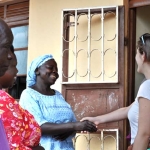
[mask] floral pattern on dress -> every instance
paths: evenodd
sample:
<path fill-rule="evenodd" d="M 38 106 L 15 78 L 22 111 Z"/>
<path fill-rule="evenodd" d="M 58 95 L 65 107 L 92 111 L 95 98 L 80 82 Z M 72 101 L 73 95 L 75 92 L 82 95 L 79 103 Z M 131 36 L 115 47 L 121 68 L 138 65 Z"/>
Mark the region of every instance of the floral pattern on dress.
<path fill-rule="evenodd" d="M 4 91 L 0 90 L 0 116 L 3 122 L 9 144 L 11 150 L 30 150 L 32 149 L 28 147 L 33 147 L 38 145 L 40 140 L 41 134 L 40 126 L 38 124 L 35 120 L 33 116 L 27 111 L 22 108 L 17 101 Z"/>

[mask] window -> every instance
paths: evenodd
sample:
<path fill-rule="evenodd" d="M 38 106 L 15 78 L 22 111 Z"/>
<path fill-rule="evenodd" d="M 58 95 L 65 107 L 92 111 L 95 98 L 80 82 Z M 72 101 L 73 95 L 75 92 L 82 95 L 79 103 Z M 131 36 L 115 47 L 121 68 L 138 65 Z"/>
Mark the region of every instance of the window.
<path fill-rule="evenodd" d="M 63 79 L 62 84 L 77 83 L 118 83 L 118 22 L 119 24 L 118 15 L 118 7 L 114 6 L 115 7 L 108 7 L 90 8 L 70 10 L 63 10 L 62 22 L 62 29 L 63 33 L 62 42 L 62 60 L 63 58 L 62 73 Z"/>

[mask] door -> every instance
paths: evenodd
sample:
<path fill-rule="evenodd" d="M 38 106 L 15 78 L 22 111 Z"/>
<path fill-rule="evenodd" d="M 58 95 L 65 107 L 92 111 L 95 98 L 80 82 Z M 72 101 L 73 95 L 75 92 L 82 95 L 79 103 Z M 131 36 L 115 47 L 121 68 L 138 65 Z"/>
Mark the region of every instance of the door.
<path fill-rule="evenodd" d="M 130 104 L 134 101 L 136 93 L 137 93 L 138 87 L 144 78 L 143 76 L 138 76 L 136 72 L 135 56 L 136 52 L 136 43 L 138 39 L 142 34 L 146 32 L 150 32 L 150 31 L 149 27 L 147 27 L 150 21 L 148 20 L 150 20 L 148 16 L 150 11 L 149 12 L 150 1 L 142 0 L 131 0 L 130 2 L 129 0 L 129 5 L 127 6 L 129 10 L 129 21 L 128 25 L 129 33 L 129 38 L 128 61 L 128 72 L 129 84 L 128 88 L 129 94 L 128 100 L 129 98 L 129 104 Z M 139 25 L 140 24 L 142 25 Z M 133 80 L 134 79 L 136 80 Z"/>
<path fill-rule="evenodd" d="M 113 6 L 111 7 L 87 8 L 77 9 L 72 10 L 70 9 L 63 10 L 62 15 L 62 91 L 63 95 L 68 103 L 70 103 L 78 121 L 82 118 L 86 116 L 92 116 L 101 115 L 115 110 L 124 106 L 124 18 L 124 7 Z M 123 150 L 125 137 L 124 130 L 125 125 L 123 121 L 119 121 L 117 122 L 102 124 L 98 127 L 99 131 L 96 133 L 100 133 L 101 129 L 119 129 L 119 147 L 116 146 L 118 149 Z"/>

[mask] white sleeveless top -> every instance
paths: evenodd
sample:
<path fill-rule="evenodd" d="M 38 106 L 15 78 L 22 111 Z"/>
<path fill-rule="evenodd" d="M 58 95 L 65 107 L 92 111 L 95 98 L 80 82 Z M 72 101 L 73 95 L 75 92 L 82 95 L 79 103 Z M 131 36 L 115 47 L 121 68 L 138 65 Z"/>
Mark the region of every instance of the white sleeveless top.
<path fill-rule="evenodd" d="M 147 99 L 150 100 L 150 80 L 145 80 L 147 81 L 144 81 L 141 85 L 137 94 L 137 96 L 131 108 L 129 109 L 128 114 L 128 118 L 130 123 L 131 133 L 131 144 L 133 144 L 138 131 L 138 126 L 139 110 L 139 100 L 138 102 L 139 97 L 142 97 Z"/>

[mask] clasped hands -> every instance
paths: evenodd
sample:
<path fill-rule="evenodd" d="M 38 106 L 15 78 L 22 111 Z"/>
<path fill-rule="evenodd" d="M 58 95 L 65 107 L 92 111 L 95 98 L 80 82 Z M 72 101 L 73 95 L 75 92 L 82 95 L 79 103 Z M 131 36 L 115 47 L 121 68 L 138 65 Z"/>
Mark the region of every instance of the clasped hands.
<path fill-rule="evenodd" d="M 77 132 L 86 132 L 84 131 L 89 132 L 96 132 L 97 130 L 97 128 L 95 124 L 94 123 L 87 120 L 83 120 L 85 121 L 75 122 L 74 123 L 74 129 L 71 131 L 65 132 L 62 134 L 53 135 L 52 137 L 56 140 L 58 140 L 62 141 L 69 137 L 71 135 L 76 133 Z"/>

